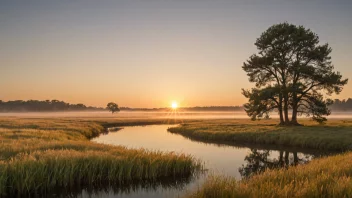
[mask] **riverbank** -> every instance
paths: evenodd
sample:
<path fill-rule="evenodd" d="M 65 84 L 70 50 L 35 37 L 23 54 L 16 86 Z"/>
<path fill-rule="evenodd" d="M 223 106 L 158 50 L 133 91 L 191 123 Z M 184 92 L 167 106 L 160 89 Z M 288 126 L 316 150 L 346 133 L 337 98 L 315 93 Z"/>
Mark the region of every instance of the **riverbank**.
<path fill-rule="evenodd" d="M 224 197 L 228 198 L 241 197 L 249 197 L 253 198 L 260 197 L 301 197 L 305 198 L 318 197 L 352 197 L 352 152 L 346 153 L 319 159 L 315 159 L 304 165 L 300 165 L 286 169 L 280 169 L 268 170 L 261 174 L 255 175 L 246 180 L 239 181 L 233 178 L 225 176 L 210 176 L 201 188 L 189 194 L 188 197 L 197 198 L 201 198 L 205 197 L 210 198 Z"/>
<path fill-rule="evenodd" d="M 188 197 L 196 198 L 201 197 L 215 198 L 218 197 L 268 197 L 352 197 L 352 152 L 345 153 L 313 160 L 307 164 L 280 169 L 266 170 L 265 172 L 240 181 L 232 177 L 215 175 L 208 177 L 205 183 L 199 189 L 188 194 Z M 306 126 L 294 127 L 284 127 L 276 125 L 276 120 L 251 121 L 247 120 L 206 120 L 183 124 L 177 127 L 169 128 L 169 132 L 180 134 L 193 140 L 210 143 L 233 144 L 263 144 L 273 146 L 290 146 L 303 148 L 322 149 L 329 151 L 345 151 L 351 149 L 352 139 L 352 120 L 330 120 L 324 125 L 320 125 L 308 120 L 302 120 L 301 123 Z"/>
<path fill-rule="evenodd" d="M 320 125 L 307 119 L 300 120 L 304 126 L 287 127 L 279 126 L 277 124 L 277 120 L 269 120 L 253 121 L 242 119 L 238 119 L 236 120 L 203 120 L 189 123 L 185 123 L 179 126 L 167 129 L 171 132 L 182 135 L 193 140 L 211 143 L 246 144 L 259 144 L 268 145 L 287 146 L 314 149 L 321 149 L 329 151 L 345 151 L 352 148 L 352 120 L 329 120 L 325 125 Z"/>
<path fill-rule="evenodd" d="M 17 196 L 33 194 L 45 195 L 55 188 L 70 188 L 74 185 L 95 185 L 105 183 L 116 186 L 128 183 L 148 180 L 153 181 L 163 178 L 190 177 L 199 167 L 199 163 L 192 156 L 172 153 L 152 152 L 140 149 L 128 149 L 124 147 L 104 145 L 91 142 L 88 140 L 106 131 L 105 127 L 112 126 L 124 126 L 154 124 L 160 124 L 165 121 L 157 120 L 132 120 L 124 121 L 111 119 L 111 120 L 96 119 L 52 118 L 0 118 L 0 196 Z"/>

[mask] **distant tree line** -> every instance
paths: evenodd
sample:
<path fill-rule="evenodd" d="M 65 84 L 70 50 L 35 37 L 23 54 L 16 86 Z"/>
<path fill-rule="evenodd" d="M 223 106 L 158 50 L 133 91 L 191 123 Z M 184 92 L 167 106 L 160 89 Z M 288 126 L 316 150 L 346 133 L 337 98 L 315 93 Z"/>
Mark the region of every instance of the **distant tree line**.
<path fill-rule="evenodd" d="M 347 100 L 343 99 L 344 100 L 335 99 L 334 102 L 330 107 L 333 111 L 352 111 L 352 98 L 348 98 Z"/>
<path fill-rule="evenodd" d="M 21 100 L 7 101 L 7 102 L 0 100 L 0 112 L 42 112 L 65 111 L 102 111 L 108 109 L 100 107 L 87 106 L 83 104 L 72 104 L 57 100 L 46 100 L 42 101 L 36 100 L 29 100 L 25 101 Z M 243 106 L 198 106 L 194 107 L 180 107 L 178 111 L 241 111 L 245 110 Z M 342 99 L 344 100 L 335 99 L 333 104 L 329 108 L 333 111 L 352 111 L 352 98 Z M 140 108 L 120 107 L 119 109 L 122 111 L 168 111 L 170 108 Z"/>
<path fill-rule="evenodd" d="M 46 100 L 42 101 L 36 100 L 29 100 L 25 101 L 21 100 L 7 101 L 7 102 L 0 100 L 0 112 L 42 112 L 63 111 L 97 111 L 106 110 L 103 108 L 88 106 L 87 106 L 83 104 L 72 104 L 57 100 Z"/>

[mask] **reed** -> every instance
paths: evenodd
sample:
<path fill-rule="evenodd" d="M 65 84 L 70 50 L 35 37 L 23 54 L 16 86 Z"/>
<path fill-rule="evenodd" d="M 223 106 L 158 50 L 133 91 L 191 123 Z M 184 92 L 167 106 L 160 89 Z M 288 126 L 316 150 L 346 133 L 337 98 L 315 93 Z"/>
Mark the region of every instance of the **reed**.
<path fill-rule="evenodd" d="M 100 122 L 75 119 L 20 119 L 4 118 L 0 120 L 0 196 L 17 196 L 33 194 L 45 194 L 58 187 L 68 188 L 77 185 L 92 185 L 103 184 L 124 185 L 130 182 L 143 181 L 153 181 L 163 178 L 189 177 L 200 168 L 200 163 L 191 156 L 181 154 L 157 152 L 153 152 L 141 149 L 130 149 L 120 146 L 111 146 L 90 142 L 89 138 L 93 137 L 104 131 Z"/>
<path fill-rule="evenodd" d="M 239 181 L 233 178 L 225 176 L 210 176 L 202 187 L 187 195 L 194 198 L 203 197 L 211 198 L 222 197 L 226 198 L 239 197 L 296 197 L 305 197 L 309 198 L 314 197 L 352 197 L 352 152 L 347 153 L 313 160 L 308 164 L 304 165 L 300 165 L 286 169 L 272 170 L 265 171 L 264 173 L 256 175 L 246 180 Z"/>

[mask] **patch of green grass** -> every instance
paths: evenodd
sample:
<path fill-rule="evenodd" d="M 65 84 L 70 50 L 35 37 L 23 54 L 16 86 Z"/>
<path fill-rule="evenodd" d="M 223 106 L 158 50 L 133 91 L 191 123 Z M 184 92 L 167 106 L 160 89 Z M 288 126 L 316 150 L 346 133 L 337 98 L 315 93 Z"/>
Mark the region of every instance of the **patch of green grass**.
<path fill-rule="evenodd" d="M 189 194 L 188 197 L 200 197 L 215 198 L 220 197 L 224 198 L 241 197 L 305 197 L 309 198 L 314 197 L 352 197 L 352 152 L 347 153 L 314 160 L 305 165 L 300 165 L 286 169 L 268 170 L 261 174 L 256 175 L 246 180 L 239 181 L 233 178 L 225 176 L 210 176 L 201 188 Z"/>
<path fill-rule="evenodd" d="M 107 121 L 74 119 L 48 119 L 50 118 L 36 119 L 0 118 L 0 196 L 22 195 L 32 193 L 37 193 L 44 194 L 53 189 L 58 187 L 62 187 L 66 188 L 71 186 L 84 184 L 91 185 L 106 183 L 116 185 L 124 184 L 130 182 L 150 180 L 156 180 L 159 178 L 189 177 L 198 169 L 200 163 L 191 156 L 171 153 L 153 152 L 141 149 L 130 149 L 120 146 L 113 146 L 100 144 L 88 141 L 91 138 L 98 135 L 105 130 L 102 124 L 108 124 L 112 125 L 117 122 L 119 127 L 123 125 L 121 121 Z M 138 124 L 138 121 L 126 121 L 127 125 Z M 152 123 L 143 121 L 141 124 Z"/>
<path fill-rule="evenodd" d="M 291 146 L 305 148 L 344 151 L 352 148 L 352 121 L 348 120 L 333 120 L 329 121 L 324 125 L 320 125 L 308 120 L 303 120 L 301 123 L 305 126 L 286 127 L 277 125 L 277 120 L 263 120 L 259 121 L 239 120 L 206 120 L 182 124 L 182 125 L 168 129 L 170 132 L 180 134 L 191 139 L 201 141 L 217 143 L 232 143 L 245 144 L 245 143 L 274 145 Z"/>

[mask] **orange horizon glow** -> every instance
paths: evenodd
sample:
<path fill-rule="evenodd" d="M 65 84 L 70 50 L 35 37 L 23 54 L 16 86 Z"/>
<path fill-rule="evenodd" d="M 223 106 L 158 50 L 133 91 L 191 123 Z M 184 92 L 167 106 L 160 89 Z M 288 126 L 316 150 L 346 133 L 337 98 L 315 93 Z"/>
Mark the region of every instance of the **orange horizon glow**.
<path fill-rule="evenodd" d="M 0 50 L 0 100 L 58 100 L 73 104 L 81 103 L 87 106 L 104 107 L 110 102 L 116 102 L 120 107 L 143 108 L 170 108 L 170 101 L 177 101 L 179 106 L 185 107 L 200 106 L 240 106 L 247 102 L 245 97 L 241 95 L 241 88 L 248 89 L 255 87 L 255 83 L 250 83 L 246 74 L 241 68 L 244 62 L 253 54 L 258 52 L 253 42 L 271 25 L 286 21 L 312 29 L 321 39 L 322 44 L 327 42 L 332 48 L 332 65 L 346 78 L 351 78 L 350 55 L 352 48 L 352 26 L 351 13 L 348 5 L 306 1 L 299 4 L 292 1 L 277 3 L 258 2 L 254 4 L 237 1 L 162 1 L 153 2 L 137 1 L 111 1 L 100 3 L 78 1 L 44 1 L 37 5 L 27 1 L 8 1 L 0 6 L 1 17 Z M 331 99 L 346 99 L 352 97 L 352 85 L 350 81 L 343 89 L 340 95 L 333 95 Z"/>

